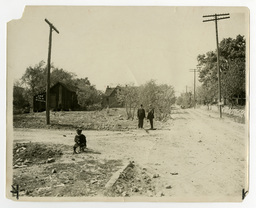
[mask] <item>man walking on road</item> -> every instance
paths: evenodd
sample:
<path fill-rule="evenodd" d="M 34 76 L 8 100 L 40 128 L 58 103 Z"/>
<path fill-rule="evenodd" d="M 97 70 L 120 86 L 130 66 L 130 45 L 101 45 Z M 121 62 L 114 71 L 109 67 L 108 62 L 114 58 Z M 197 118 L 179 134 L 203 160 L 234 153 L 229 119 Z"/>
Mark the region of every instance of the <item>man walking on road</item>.
<path fill-rule="evenodd" d="M 153 126 L 154 112 L 154 107 L 153 109 L 151 103 L 149 106 L 149 111 L 147 117 L 147 119 L 149 119 L 151 127 L 150 129 L 153 130 L 154 129 Z"/>
<path fill-rule="evenodd" d="M 145 115 L 145 109 L 144 111 L 143 106 L 141 103 L 141 107 L 140 107 L 137 112 L 138 122 L 138 126 L 139 128 L 143 128 L 143 121 L 146 116 Z"/>

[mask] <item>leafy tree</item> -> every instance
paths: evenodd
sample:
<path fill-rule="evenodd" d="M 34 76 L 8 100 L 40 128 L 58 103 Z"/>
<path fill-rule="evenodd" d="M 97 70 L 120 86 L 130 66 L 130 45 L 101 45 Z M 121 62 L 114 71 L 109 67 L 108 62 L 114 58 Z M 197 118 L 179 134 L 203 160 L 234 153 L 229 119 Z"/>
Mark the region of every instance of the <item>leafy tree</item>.
<path fill-rule="evenodd" d="M 133 120 L 135 116 L 135 112 L 139 104 L 139 88 L 134 86 L 133 84 L 129 84 L 131 85 L 127 85 L 124 87 L 119 87 L 117 93 L 117 98 L 120 103 L 124 103 L 127 115 L 127 119 L 131 119 L 130 118 Z"/>
<path fill-rule="evenodd" d="M 75 87 L 76 87 L 77 96 L 78 96 L 78 104 L 84 108 L 86 108 L 93 105 L 98 104 L 101 102 L 102 93 L 95 88 L 95 86 L 91 85 L 90 82 L 87 77 L 85 78 L 75 79 L 73 82 Z"/>
<path fill-rule="evenodd" d="M 222 86 L 222 91 L 224 98 L 226 98 L 232 106 L 234 103 L 232 99 L 236 97 L 245 98 L 245 93 L 246 95 L 245 88 L 246 88 L 245 83 L 245 77 L 246 73 L 245 68 L 245 57 L 246 43 L 244 37 L 240 35 L 238 35 L 235 40 L 231 38 L 225 39 L 220 43 L 221 51 L 220 49 L 221 59 L 221 66 L 222 76 L 221 83 L 223 87 Z"/>
<path fill-rule="evenodd" d="M 52 65 L 50 78 L 51 86 L 52 86 L 58 82 L 60 82 L 64 84 L 72 89 L 73 88 L 75 84 L 74 85 L 74 80 L 76 76 L 76 74 L 71 72 L 66 71 L 63 69 L 56 68 L 53 66 Z M 46 81 L 46 78 L 45 79 Z"/>
<path fill-rule="evenodd" d="M 178 98 L 176 104 L 181 106 L 183 108 L 189 108 L 193 106 L 193 104 L 192 93 L 190 92 L 186 92 L 188 93 L 181 93 L 181 94 Z"/>
<path fill-rule="evenodd" d="M 179 96 L 176 101 L 177 106 L 178 105 L 182 105 L 183 100 L 182 97 L 183 96 Z"/>
<path fill-rule="evenodd" d="M 235 39 L 229 38 L 223 39 L 220 43 L 220 58 L 221 84 L 222 96 L 226 99 L 231 103 L 235 97 L 245 97 L 245 49 L 246 43 L 244 37 L 239 34 Z M 198 55 L 197 59 L 201 68 L 199 75 L 199 81 L 202 82 L 202 88 L 205 88 L 200 92 L 213 96 L 213 98 L 217 98 L 218 92 L 218 82 L 217 65 L 217 61 L 216 52 L 211 51 L 202 55 Z M 208 98 L 204 100 L 209 100 Z"/>
<path fill-rule="evenodd" d="M 21 79 L 21 83 L 25 85 L 31 91 L 32 95 L 34 95 L 43 91 L 45 91 L 46 87 L 46 76 L 47 66 L 46 66 L 44 61 L 40 61 L 38 65 L 37 63 L 34 67 L 29 66 L 26 70 L 24 74 Z M 51 86 L 52 86 L 58 82 L 61 82 L 69 86 L 74 86 L 73 81 L 76 75 L 73 73 L 66 71 L 62 69 L 56 68 L 52 65 L 51 66 L 51 71 L 50 80 Z"/>
<path fill-rule="evenodd" d="M 200 104 L 207 105 L 208 105 L 209 108 L 209 105 L 214 103 L 217 100 L 213 98 L 217 98 L 217 95 L 214 93 L 218 93 L 214 90 L 210 90 L 212 89 L 206 86 L 200 86 L 198 87 L 197 88 L 197 98 L 196 98 L 198 103 Z"/>
<path fill-rule="evenodd" d="M 158 86 L 154 80 L 151 80 L 141 87 L 140 94 L 140 99 L 142 103 L 146 106 L 146 111 L 147 109 L 150 104 L 154 107 L 156 113 L 155 117 L 160 120 L 162 120 L 168 116 L 171 112 L 171 106 L 175 103 L 176 99 L 174 89 L 173 87 L 166 84 L 159 85 Z"/>
<path fill-rule="evenodd" d="M 158 92 L 159 93 L 158 87 L 155 81 L 156 80 L 151 80 L 146 83 L 147 84 L 142 85 L 140 92 L 140 97 L 141 101 L 144 105 L 149 106 L 150 104 L 155 107 L 158 105 L 159 96 Z"/>
<path fill-rule="evenodd" d="M 44 65 L 45 63 L 46 62 L 42 61 L 41 62 L 33 67 L 29 66 L 26 70 L 24 75 L 23 75 L 21 79 L 21 83 L 25 85 L 31 91 L 32 95 L 33 95 L 40 92 L 45 85 L 45 75 L 46 77 Z"/>
<path fill-rule="evenodd" d="M 171 113 L 171 107 L 175 102 L 176 98 L 175 97 L 174 87 L 165 84 L 159 85 L 158 86 L 154 80 L 150 80 L 145 84 L 139 87 L 136 87 L 132 85 L 128 85 L 125 87 L 121 88 L 121 91 L 119 91 L 117 97 L 119 101 L 124 103 L 125 105 L 128 119 L 130 118 L 134 119 L 134 115 L 136 110 L 140 104 L 144 105 L 147 111 L 150 104 L 154 107 L 156 113 L 155 117 L 160 120 L 161 120 L 168 117 L 167 116 Z"/>
<path fill-rule="evenodd" d="M 76 74 L 67 71 L 61 68 L 57 68 L 51 65 L 51 73 L 50 82 L 52 86 L 58 82 L 60 82 L 64 84 L 70 89 L 77 92 L 78 99 L 78 103 L 84 108 L 90 105 L 93 105 L 101 102 L 101 91 L 96 90 L 95 86 L 91 85 L 91 84 L 87 77 L 85 78 L 75 78 Z M 45 91 L 46 87 L 46 73 L 47 67 L 44 61 L 41 61 L 33 67 L 28 67 L 25 72 L 21 79 L 21 83 L 25 86 L 25 90 L 28 97 L 26 98 L 30 103 L 31 107 L 33 104 L 33 96 L 37 94 Z"/>
<path fill-rule="evenodd" d="M 24 85 L 28 96 L 27 99 L 31 106 L 33 106 L 33 96 L 38 93 L 42 92 L 45 88 L 45 75 L 46 77 L 44 65 L 45 63 L 46 62 L 42 61 L 41 62 L 33 67 L 29 66 L 26 70 L 24 74 L 21 79 L 21 85 Z"/>
<path fill-rule="evenodd" d="M 162 84 L 157 87 L 158 94 L 157 92 L 156 110 L 158 111 L 158 116 L 159 120 L 163 120 L 163 119 L 167 118 L 168 115 L 171 114 L 171 107 L 175 102 L 176 101 L 175 92 L 173 87 L 166 84 Z"/>
<path fill-rule="evenodd" d="M 30 106 L 28 100 L 26 98 L 26 90 L 22 87 L 21 86 L 21 85 L 18 81 L 14 83 L 13 94 L 13 107 L 14 113 L 19 112 L 20 112 L 26 108 L 30 108 L 28 107 Z"/>

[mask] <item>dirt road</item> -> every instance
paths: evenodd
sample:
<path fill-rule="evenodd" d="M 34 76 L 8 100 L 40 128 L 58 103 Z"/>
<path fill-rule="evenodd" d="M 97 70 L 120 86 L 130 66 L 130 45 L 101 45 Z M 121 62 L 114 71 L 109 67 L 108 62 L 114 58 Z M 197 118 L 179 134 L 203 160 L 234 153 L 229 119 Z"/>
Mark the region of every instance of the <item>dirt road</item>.
<path fill-rule="evenodd" d="M 227 118 L 219 119 L 218 114 L 208 111 L 197 109 L 181 109 L 173 111 L 172 119 L 168 121 L 167 125 L 159 127 L 157 121 L 155 125 L 156 130 L 143 130 L 137 129 L 126 131 L 90 131 L 82 132 L 86 135 L 88 142 L 88 147 L 92 150 L 99 153 L 93 155 L 94 158 L 105 159 L 120 159 L 123 161 L 134 161 L 142 167 L 147 169 L 152 174 L 159 174 L 159 176 L 153 179 L 156 186 L 156 191 L 160 197 L 170 197 L 174 200 L 196 201 L 200 200 L 205 201 L 220 201 L 241 200 L 242 194 L 242 189 L 246 188 L 247 180 L 247 148 L 248 142 L 245 133 L 246 125 L 242 124 L 236 123 Z M 23 129 L 14 129 L 14 141 L 22 142 L 29 141 L 69 145 L 72 152 L 73 139 L 75 134 L 74 130 L 65 130 Z M 150 126 L 146 122 L 145 126 Z"/>

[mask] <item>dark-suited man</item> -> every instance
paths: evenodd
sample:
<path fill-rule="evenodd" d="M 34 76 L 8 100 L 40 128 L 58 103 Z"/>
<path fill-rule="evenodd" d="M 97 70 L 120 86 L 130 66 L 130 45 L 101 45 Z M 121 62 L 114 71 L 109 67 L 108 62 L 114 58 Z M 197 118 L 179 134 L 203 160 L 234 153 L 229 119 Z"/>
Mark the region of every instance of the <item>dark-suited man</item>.
<path fill-rule="evenodd" d="M 148 107 L 150 108 L 147 116 L 147 119 L 149 119 L 151 127 L 151 130 L 155 129 L 153 127 L 154 112 L 154 107 L 153 109 L 151 105 Z"/>
<path fill-rule="evenodd" d="M 137 112 L 138 122 L 138 126 L 139 128 L 143 128 L 143 121 L 146 116 L 145 113 L 145 109 L 144 111 L 143 106 L 141 103 L 141 107 L 140 107 Z"/>

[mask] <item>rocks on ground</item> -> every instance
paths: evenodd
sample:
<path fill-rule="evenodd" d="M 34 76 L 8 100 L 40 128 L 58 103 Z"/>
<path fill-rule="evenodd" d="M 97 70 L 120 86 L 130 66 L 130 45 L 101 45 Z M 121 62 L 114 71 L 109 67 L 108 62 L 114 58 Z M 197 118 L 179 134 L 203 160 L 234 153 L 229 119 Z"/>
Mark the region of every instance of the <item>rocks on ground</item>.
<path fill-rule="evenodd" d="M 105 193 L 106 196 L 117 197 L 124 196 L 122 197 L 139 196 L 147 196 L 151 197 L 156 195 L 155 190 L 155 186 L 151 178 L 147 172 L 146 173 L 146 168 L 142 168 L 137 165 L 136 163 L 132 163 L 131 165 L 126 168 L 123 172 L 121 172 L 119 177 L 111 188 L 107 193 Z"/>

